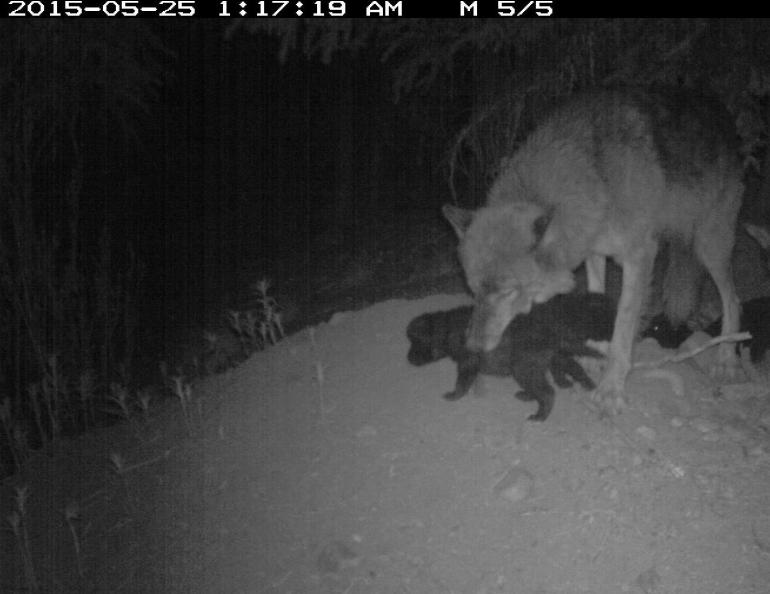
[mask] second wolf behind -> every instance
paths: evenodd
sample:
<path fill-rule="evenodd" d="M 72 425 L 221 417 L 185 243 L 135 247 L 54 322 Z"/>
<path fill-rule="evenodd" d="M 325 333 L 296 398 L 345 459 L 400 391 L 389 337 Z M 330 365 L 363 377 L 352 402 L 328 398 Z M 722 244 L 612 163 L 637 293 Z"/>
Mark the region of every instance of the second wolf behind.
<path fill-rule="evenodd" d="M 465 345 L 465 331 L 471 316 L 471 306 L 463 306 L 450 310 L 423 314 L 412 320 L 406 329 L 411 344 L 408 356 L 409 363 L 419 366 L 449 357 L 457 364 L 458 372 L 455 389 L 444 396 L 449 400 L 456 400 L 465 396 L 479 375 L 512 376 L 522 389 L 515 396 L 521 400 L 538 402 L 538 410 L 528 418 L 535 421 L 544 421 L 552 411 L 554 400 L 554 391 L 547 379 L 546 372 L 550 371 L 554 381 L 560 387 L 569 387 L 570 377 L 585 389 L 593 389 L 595 385 L 574 357 L 602 357 L 601 353 L 586 345 L 586 340 L 607 341 L 611 336 L 615 307 L 611 300 L 602 294 L 569 294 L 558 296 L 546 303 L 535 306 L 529 314 L 515 318 L 506 329 L 498 346 L 491 351 L 481 353 L 468 350 Z"/>
<path fill-rule="evenodd" d="M 573 270 L 586 261 L 591 291 L 604 290 L 604 257 L 613 257 L 622 267 L 622 289 L 609 352 L 607 369 L 595 395 L 610 411 L 620 409 L 642 306 L 650 285 L 652 267 L 660 239 L 681 247 L 678 253 L 693 253 L 713 278 L 722 300 L 722 334 L 738 331 L 739 309 L 730 262 L 737 216 L 743 191 L 742 174 L 733 119 L 717 101 L 682 90 L 642 90 L 630 88 L 597 90 L 579 95 L 548 116 L 504 164 L 488 195 L 486 205 L 474 212 L 447 205 L 443 212 L 460 237 L 460 257 L 475 303 L 467 342 L 470 349 L 493 350 L 510 320 L 558 294 L 571 291 L 574 285 Z M 719 372 L 733 374 L 737 363 L 733 347 L 724 343 L 719 349 Z"/>

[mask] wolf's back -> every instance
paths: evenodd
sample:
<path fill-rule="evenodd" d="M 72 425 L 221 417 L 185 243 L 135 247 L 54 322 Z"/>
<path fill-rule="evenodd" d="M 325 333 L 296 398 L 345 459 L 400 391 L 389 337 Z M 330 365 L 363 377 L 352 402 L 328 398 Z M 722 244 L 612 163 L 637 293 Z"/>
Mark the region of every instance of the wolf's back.
<path fill-rule="evenodd" d="M 585 94 L 553 112 L 531 135 L 513 157 L 509 158 L 488 194 L 487 205 L 492 207 L 522 202 L 535 205 L 553 217 L 549 230 L 553 250 L 549 255 L 573 268 L 583 261 L 599 235 L 611 232 L 622 235 L 627 229 L 645 227 L 655 234 L 667 233 L 681 237 L 685 244 L 691 240 L 694 223 L 724 195 L 721 191 L 727 178 L 740 177 L 734 129 L 726 111 L 717 101 L 685 91 L 649 91 L 626 89 L 599 91 Z"/>

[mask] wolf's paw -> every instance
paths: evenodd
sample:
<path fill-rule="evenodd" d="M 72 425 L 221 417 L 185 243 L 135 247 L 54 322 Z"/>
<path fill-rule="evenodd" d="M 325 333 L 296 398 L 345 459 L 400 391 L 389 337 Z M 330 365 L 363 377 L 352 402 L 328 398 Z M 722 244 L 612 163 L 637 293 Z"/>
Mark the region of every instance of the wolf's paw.
<path fill-rule="evenodd" d="M 742 370 L 736 352 L 734 343 L 723 343 L 719 345 L 716 360 L 710 369 L 710 374 L 712 378 L 723 381 L 734 381 L 742 375 Z"/>
<path fill-rule="evenodd" d="M 613 416 L 618 414 L 627 406 L 624 397 L 624 382 L 613 381 L 609 376 L 605 376 L 598 387 L 591 393 L 591 400 L 595 402 L 599 407 L 601 416 Z"/>

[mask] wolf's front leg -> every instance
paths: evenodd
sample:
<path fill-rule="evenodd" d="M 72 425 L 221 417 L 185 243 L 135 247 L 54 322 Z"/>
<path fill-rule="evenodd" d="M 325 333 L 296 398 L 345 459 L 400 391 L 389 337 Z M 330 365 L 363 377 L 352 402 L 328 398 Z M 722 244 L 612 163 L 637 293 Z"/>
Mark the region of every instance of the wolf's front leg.
<path fill-rule="evenodd" d="M 588 288 L 589 292 L 596 293 L 606 293 L 606 256 L 593 254 L 585 261 Z"/>
<path fill-rule="evenodd" d="M 634 253 L 626 256 L 621 262 L 623 274 L 622 291 L 615 321 L 612 339 L 609 346 L 607 370 L 592 398 L 608 413 L 618 413 L 625 405 L 624 397 L 626 378 L 631 368 L 633 344 L 645 296 L 649 287 L 652 269 L 657 247 L 657 243 L 650 239 Z"/>

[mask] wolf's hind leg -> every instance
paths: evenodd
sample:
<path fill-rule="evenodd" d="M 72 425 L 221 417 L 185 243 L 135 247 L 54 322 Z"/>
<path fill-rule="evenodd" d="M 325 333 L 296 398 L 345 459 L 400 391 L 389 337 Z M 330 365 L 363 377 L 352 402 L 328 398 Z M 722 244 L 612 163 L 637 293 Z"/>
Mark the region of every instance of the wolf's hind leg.
<path fill-rule="evenodd" d="M 737 296 L 732 271 L 731 258 L 734 241 L 734 219 L 713 217 L 708 223 L 697 230 L 694 243 L 694 251 L 713 279 L 719 292 L 723 313 L 722 317 L 721 336 L 739 331 L 740 324 L 740 303 Z M 712 376 L 732 378 L 737 374 L 738 362 L 734 344 L 725 342 L 719 345 L 717 363 L 711 371 Z"/>

